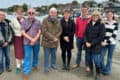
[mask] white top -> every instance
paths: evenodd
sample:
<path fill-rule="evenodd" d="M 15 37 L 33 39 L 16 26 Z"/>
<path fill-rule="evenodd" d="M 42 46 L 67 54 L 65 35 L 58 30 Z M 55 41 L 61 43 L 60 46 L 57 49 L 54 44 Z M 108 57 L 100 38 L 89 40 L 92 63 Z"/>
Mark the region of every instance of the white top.
<path fill-rule="evenodd" d="M 15 36 L 22 36 L 22 27 L 18 21 L 17 18 L 14 18 L 12 21 L 12 27 L 15 34 Z"/>

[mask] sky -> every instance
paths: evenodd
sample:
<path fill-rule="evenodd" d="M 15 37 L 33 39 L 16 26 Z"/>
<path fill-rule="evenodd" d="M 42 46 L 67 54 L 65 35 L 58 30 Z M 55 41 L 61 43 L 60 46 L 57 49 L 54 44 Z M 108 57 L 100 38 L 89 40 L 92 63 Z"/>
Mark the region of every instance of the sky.
<path fill-rule="evenodd" d="M 17 4 L 22 5 L 20 4 L 27 3 L 29 6 L 30 4 L 32 8 L 33 7 L 44 5 L 49 5 L 53 3 L 58 3 L 56 4 L 61 3 L 69 3 L 73 1 L 74 0 L 0 0 L 0 8 L 6 8 L 13 5 Z M 96 0 L 94 1 L 101 2 L 106 0 Z M 78 0 L 78 2 L 82 3 L 82 2 L 86 0 Z"/>

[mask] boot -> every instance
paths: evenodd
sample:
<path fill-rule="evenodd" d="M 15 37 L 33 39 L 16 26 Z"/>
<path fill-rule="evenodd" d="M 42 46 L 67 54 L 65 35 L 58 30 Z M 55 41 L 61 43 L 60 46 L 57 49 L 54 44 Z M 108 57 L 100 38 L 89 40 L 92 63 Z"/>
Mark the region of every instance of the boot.
<path fill-rule="evenodd" d="M 70 70 L 70 65 L 67 65 L 66 70 L 70 71 L 68 70 Z"/>
<path fill-rule="evenodd" d="M 93 74 L 93 70 L 90 70 L 89 73 L 88 71 L 86 76 L 88 77 L 92 77 L 94 73 Z"/>
<path fill-rule="evenodd" d="M 98 66 L 96 69 L 96 73 L 95 80 L 102 80 L 102 77 L 100 72 L 100 68 Z"/>
<path fill-rule="evenodd" d="M 66 70 L 67 66 L 66 68 L 66 64 L 63 64 L 62 69 L 62 70 Z"/>

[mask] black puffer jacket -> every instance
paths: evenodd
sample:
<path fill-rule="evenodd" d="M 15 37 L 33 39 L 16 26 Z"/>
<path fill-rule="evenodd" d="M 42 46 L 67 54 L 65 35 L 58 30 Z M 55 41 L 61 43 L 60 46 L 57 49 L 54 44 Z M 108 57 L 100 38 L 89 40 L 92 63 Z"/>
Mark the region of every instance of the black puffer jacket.
<path fill-rule="evenodd" d="M 74 36 L 75 30 L 75 24 L 73 20 L 71 19 L 70 18 L 68 22 L 66 22 L 64 18 L 61 20 L 61 24 L 62 30 L 63 30 L 61 35 L 60 38 L 60 44 L 61 48 L 65 49 L 63 48 L 72 49 L 73 47 Z M 65 36 L 68 36 L 70 41 L 68 42 L 67 43 L 64 39 Z"/>
<path fill-rule="evenodd" d="M 105 29 L 104 24 L 102 24 L 100 20 L 98 21 L 93 25 L 92 24 L 93 21 L 91 20 L 89 24 L 88 22 L 87 28 L 85 34 L 85 39 L 84 37 L 85 42 L 88 42 L 92 44 L 93 45 L 89 48 L 85 47 L 85 49 L 95 53 L 100 53 L 101 49 L 102 48 L 101 43 L 104 38 L 105 34 Z"/>

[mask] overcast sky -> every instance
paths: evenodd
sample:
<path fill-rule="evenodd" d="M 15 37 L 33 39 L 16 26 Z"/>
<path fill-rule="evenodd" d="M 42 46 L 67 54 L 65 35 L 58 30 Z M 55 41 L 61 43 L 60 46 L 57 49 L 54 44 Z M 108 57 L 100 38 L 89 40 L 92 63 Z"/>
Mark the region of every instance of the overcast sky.
<path fill-rule="evenodd" d="M 27 4 L 32 6 L 32 7 L 44 5 L 49 5 L 53 3 L 68 3 L 74 1 L 72 0 L 0 0 L 0 8 L 6 8 L 13 5 L 17 4 L 21 4 L 20 5 L 24 3 L 28 3 Z M 96 0 L 94 1 L 101 2 L 106 0 Z M 81 3 L 86 0 L 77 0 Z"/>

